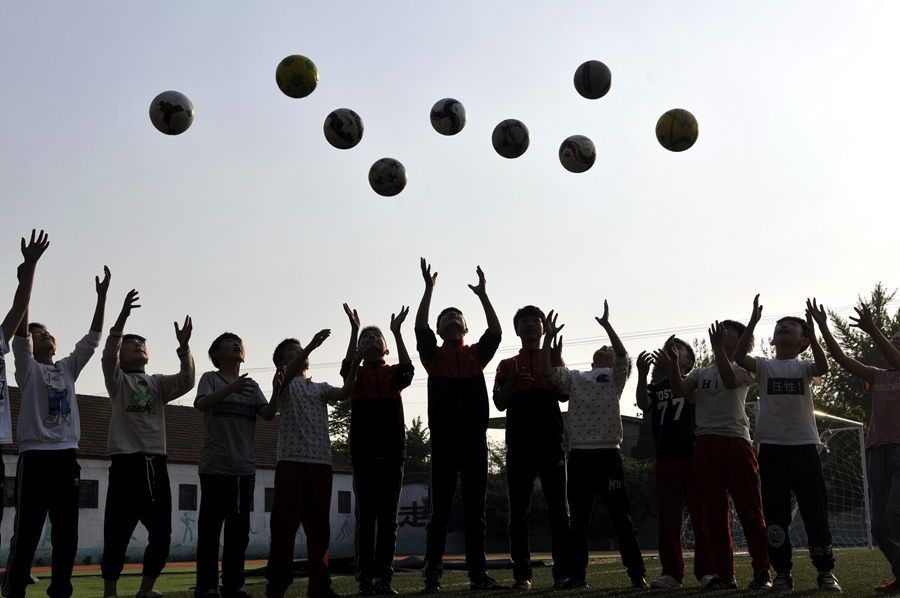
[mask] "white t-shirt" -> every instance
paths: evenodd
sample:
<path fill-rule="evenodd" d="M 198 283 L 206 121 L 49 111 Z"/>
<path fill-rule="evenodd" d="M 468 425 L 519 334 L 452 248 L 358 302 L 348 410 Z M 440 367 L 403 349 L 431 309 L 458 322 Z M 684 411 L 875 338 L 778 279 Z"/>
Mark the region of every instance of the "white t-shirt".
<path fill-rule="evenodd" d="M 278 409 L 281 415 L 281 420 L 277 448 L 277 460 L 315 464 L 331 464 L 331 448 L 329 430 L 327 404 L 327 392 L 333 388 L 329 383 L 320 383 L 295 377 L 282 391 L 278 399 Z"/>
<path fill-rule="evenodd" d="M 2 327 L 0 327 L 0 444 L 11 444 L 13 440 L 11 426 L 11 416 L 9 408 L 9 397 L 6 366 L 4 356 L 10 352 L 10 348 L 3 332 Z"/>
<path fill-rule="evenodd" d="M 567 432 L 570 449 L 592 450 L 601 449 L 619 449 L 623 436 L 619 402 L 628 375 L 629 365 L 627 356 L 621 357 L 615 356 L 612 368 L 595 368 L 589 371 L 569 370 L 563 367 L 556 367 L 550 379 L 562 393 L 569 395 L 567 422 Z"/>
<path fill-rule="evenodd" d="M 745 408 L 746 395 L 753 375 L 748 372 L 746 383 L 735 389 L 726 389 L 718 370 L 718 366 L 714 366 L 692 370 L 686 377 L 696 380 L 697 398 L 695 413 L 696 435 L 717 435 L 727 437 L 740 437 L 750 442 L 749 423 Z M 746 370 L 732 361 L 732 366 L 736 372 Z"/>
<path fill-rule="evenodd" d="M 810 388 L 813 378 L 814 361 L 797 359 L 781 360 L 756 357 L 757 379 L 760 386 L 760 397 L 757 412 L 757 423 L 754 441 L 759 444 L 795 445 L 820 444 L 815 420 L 814 409 Z"/>

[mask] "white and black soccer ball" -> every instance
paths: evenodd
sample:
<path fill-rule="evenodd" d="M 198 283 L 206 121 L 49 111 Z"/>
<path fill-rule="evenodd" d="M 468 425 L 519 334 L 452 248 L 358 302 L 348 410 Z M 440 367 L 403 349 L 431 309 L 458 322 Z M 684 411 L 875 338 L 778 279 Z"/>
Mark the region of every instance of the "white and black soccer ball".
<path fill-rule="evenodd" d="M 610 89 L 612 80 L 611 70 L 604 63 L 594 60 L 590 60 L 580 65 L 576 70 L 574 77 L 574 86 L 579 94 L 588 99 L 598 99 L 606 95 Z"/>
<path fill-rule="evenodd" d="M 581 173 L 590 169 L 593 165 L 596 159 L 596 152 L 594 144 L 589 138 L 581 135 L 574 135 L 567 138 L 561 145 L 559 151 L 559 158 L 562 165 L 566 170 L 575 173 Z"/>
<path fill-rule="evenodd" d="M 324 132 L 326 140 L 334 147 L 340 149 L 350 149 L 358 145 L 363 136 L 364 129 L 362 121 L 360 117 L 355 111 L 345 108 L 341 108 L 333 111 L 326 117 L 324 125 Z"/>
<path fill-rule="evenodd" d="M 192 124 L 194 117 L 194 108 L 192 102 L 182 93 L 175 91 L 165 91 L 156 96 L 152 101 L 149 111 L 150 119 L 155 128 L 166 135 L 178 135 L 186 131 Z"/>
<path fill-rule="evenodd" d="M 458 100 L 451 98 L 444 98 L 435 103 L 430 112 L 430 119 L 432 126 L 438 133 L 448 136 L 454 135 L 460 132 L 464 127 L 466 123 L 466 112 L 465 108 Z"/>
<path fill-rule="evenodd" d="M 507 119 L 498 124 L 495 128 L 492 135 L 492 143 L 494 148 L 501 156 L 509 159 L 513 159 L 522 156 L 528 148 L 530 143 L 530 134 L 526 126 L 521 121 L 514 119 Z"/>
<path fill-rule="evenodd" d="M 404 166 L 397 160 L 390 158 L 382 158 L 375 162 L 370 169 L 368 177 L 370 185 L 374 191 L 380 195 L 388 197 L 397 195 L 405 188 L 408 178 L 407 172 Z"/>

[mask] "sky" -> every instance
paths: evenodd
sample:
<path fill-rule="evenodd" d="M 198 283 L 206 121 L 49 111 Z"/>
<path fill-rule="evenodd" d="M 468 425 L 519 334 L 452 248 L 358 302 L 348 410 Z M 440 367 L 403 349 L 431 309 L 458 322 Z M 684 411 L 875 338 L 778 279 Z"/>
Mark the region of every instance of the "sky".
<path fill-rule="evenodd" d="M 20 238 L 35 228 L 48 231 L 52 244 L 38 265 L 30 316 L 48 325 L 63 357 L 88 329 L 96 297 L 93 280 L 106 264 L 113 271 L 104 330 L 114 322 L 128 290 L 137 288 L 142 300 L 125 329 L 148 337 L 151 374 L 178 371 L 173 323 L 191 314 L 197 375 L 212 368 L 205 351 L 224 330 L 240 334 L 248 350 L 244 370 L 270 390 L 273 347 L 286 336 L 306 342 L 320 329 L 330 328 L 333 336 L 311 356 L 313 379 L 337 384 L 350 328 L 341 303 L 357 308 L 363 323 L 388 329 L 391 313 L 412 306 L 403 334 L 415 363 L 414 315 L 424 288 L 418 262 L 423 255 L 439 273 L 430 320 L 448 304 L 464 310 L 472 343 L 487 325 L 477 297 L 468 289 L 480 264 L 504 330 L 503 343 L 485 373 L 490 386 L 497 362 L 519 350 L 511 319 L 517 308 L 529 304 L 560 313 L 568 364 L 587 369 L 593 351 L 608 340 L 594 319 L 609 301 L 611 322 L 632 355 L 658 347 L 669 334 L 702 338 L 713 319 L 748 319 L 756 292 L 765 308 L 758 335 L 767 336 L 775 315 L 802 314 L 806 297 L 816 297 L 843 315 L 881 280 L 890 291 L 900 286 L 896 265 L 900 241 L 888 223 L 897 221 L 898 91 L 900 4 L 888 2 L 533 2 L 400 2 L 52 2 L 36 0 L 0 3 L 0 191 L 5 236 L 0 241 L 0 290 L 12 302 Z M 194 126 L 180 136 L 163 136 L 148 121 L 149 101 L 166 89 L 181 91 L 195 104 Z M 700 138 L 688 152 L 670 153 L 655 141 L 655 121 L 672 107 L 690 110 L 699 122 Z M 307 99 L 289 99 L 275 86 L 275 66 L 292 53 L 308 56 L 319 68 L 319 86 Z M 327 113 L 342 106 L 358 112 L 366 128 L 361 144 L 343 152 L 328 145 L 322 131 Z M 371 164 L 386 156 L 404 163 L 410 179 L 404 192 L 390 199 L 374 194 L 366 177 Z M 531 146 L 522 157 L 508 161 L 491 148 L 493 126 L 507 118 L 521 119 L 531 131 Z M 573 88 L 574 69 L 587 60 L 602 60 L 613 72 L 612 90 L 601 100 L 584 100 Z M 598 156 L 594 167 L 580 175 L 563 170 L 556 155 L 562 140 L 576 133 L 594 140 Z M 467 109 L 468 125 L 454 137 L 439 136 L 428 123 L 431 105 L 444 97 L 457 98 Z M 419 366 L 412 386 L 404 392 L 407 419 L 426 415 L 426 374 Z M 98 352 L 77 381 L 78 393 L 106 396 Z M 622 399 L 623 414 L 635 414 L 633 375 Z"/>

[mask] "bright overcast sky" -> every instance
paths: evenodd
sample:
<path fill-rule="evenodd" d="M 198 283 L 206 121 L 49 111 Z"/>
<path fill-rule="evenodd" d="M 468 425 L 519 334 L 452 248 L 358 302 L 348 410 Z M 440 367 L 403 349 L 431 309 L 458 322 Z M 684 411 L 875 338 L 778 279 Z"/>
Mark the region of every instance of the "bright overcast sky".
<path fill-rule="evenodd" d="M 392 310 L 413 306 L 403 333 L 414 356 L 413 316 L 424 288 L 417 260 L 424 255 L 439 273 L 431 319 L 448 304 L 465 310 L 473 343 L 486 325 L 477 299 L 468 288 L 480 263 L 505 332 L 501 350 L 486 371 L 489 385 L 498 361 L 519 347 L 511 322 L 515 309 L 529 303 L 561 313 L 569 365 L 587 368 L 592 351 L 607 340 L 593 318 L 608 298 L 612 322 L 632 354 L 659 346 L 670 330 L 692 339 L 715 318 L 748 319 L 754 293 L 761 293 L 766 315 L 802 313 L 806 296 L 817 296 L 829 306 L 847 307 L 881 280 L 890 290 L 898 287 L 897 187 L 900 2 L 515 2 L 484 2 L 2 2 L 0 13 L 0 191 L 5 212 L 0 271 L 7 305 L 14 291 L 19 238 L 35 227 L 49 231 L 52 245 L 38 266 L 31 317 L 49 325 L 64 356 L 89 327 L 95 296 L 93 279 L 107 263 L 113 272 L 105 329 L 115 320 L 126 292 L 137 287 L 143 301 L 126 328 L 149 338 L 150 373 L 177 370 L 172 322 L 192 314 L 198 375 L 212 367 L 205 354 L 211 340 L 226 329 L 242 336 L 248 349 L 246 369 L 268 390 L 273 370 L 271 351 L 287 335 L 305 342 L 320 328 L 332 328 L 332 338 L 312 355 L 312 378 L 336 384 L 349 328 L 341 303 L 357 308 L 364 322 L 387 328 Z M 180 137 L 164 136 L 151 126 L 147 109 L 155 95 L 170 88 L 188 95 L 197 110 L 193 127 Z M 700 123 L 700 140 L 686 153 L 670 153 L 657 144 L 653 130 L 660 114 L 674 107 L 690 109 Z M 319 66 L 319 87 L 306 99 L 289 99 L 274 84 L 275 66 L 289 54 L 305 54 Z M 326 114 L 340 106 L 354 109 L 366 124 L 361 145 L 345 152 L 330 147 L 321 131 Z M 523 120 L 531 131 L 531 148 L 517 160 L 502 159 L 490 146 L 491 130 L 507 117 Z M 368 187 L 367 169 L 382 156 L 396 158 L 408 168 L 409 184 L 396 198 L 379 197 Z M 575 67 L 591 58 L 608 64 L 614 76 L 611 91 L 602 100 L 585 100 L 572 87 Z M 598 162 L 585 174 L 570 174 L 557 161 L 560 142 L 574 133 L 590 137 L 597 146 Z M 429 107 L 444 96 L 458 98 L 468 110 L 467 127 L 455 137 L 440 136 L 429 126 Z M 407 419 L 426 413 L 425 372 L 418 366 L 413 386 L 404 392 Z M 105 395 L 98 352 L 77 383 L 79 393 Z M 623 399 L 623 412 L 634 413 L 633 378 Z"/>

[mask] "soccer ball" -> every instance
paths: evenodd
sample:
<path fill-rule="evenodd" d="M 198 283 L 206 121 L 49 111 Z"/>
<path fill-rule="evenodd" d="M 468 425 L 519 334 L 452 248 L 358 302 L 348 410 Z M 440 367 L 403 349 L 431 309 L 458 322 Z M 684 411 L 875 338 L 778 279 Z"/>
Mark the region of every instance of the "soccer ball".
<path fill-rule="evenodd" d="M 194 108 L 192 103 L 185 95 L 175 91 L 165 91 L 156 96 L 150 105 L 149 114 L 152 124 L 161 132 L 168 135 L 178 135 L 186 131 L 192 124 L 194 117 Z"/>
<path fill-rule="evenodd" d="M 566 139 L 559 148 L 559 158 L 562 165 L 566 170 L 575 173 L 580 173 L 589 170 L 594 164 L 596 157 L 595 147 L 592 141 L 588 138 L 581 135 L 573 135 Z"/>
<path fill-rule="evenodd" d="M 514 119 L 507 119 L 498 124 L 495 128 L 492 135 L 492 143 L 494 148 L 501 156 L 509 159 L 513 159 L 523 155 L 528 148 L 530 143 L 530 135 L 528 129 L 521 121 Z"/>
<path fill-rule="evenodd" d="M 283 59 L 276 68 L 276 83 L 283 93 L 292 98 L 302 98 L 311 94 L 316 88 L 318 81 L 318 72 L 314 63 L 303 55 L 292 55 Z"/>
<path fill-rule="evenodd" d="M 370 185 L 374 191 L 380 195 L 388 197 L 397 195 L 405 188 L 408 178 L 405 167 L 397 160 L 390 158 L 382 158 L 374 163 L 370 169 L 368 177 Z"/>
<path fill-rule="evenodd" d="M 463 129 L 466 123 L 466 111 L 464 107 L 458 100 L 451 98 L 445 98 L 435 103 L 430 112 L 430 120 L 433 127 L 438 133 L 448 136 L 457 134 Z"/>
<path fill-rule="evenodd" d="M 598 99 L 607 94 L 611 86 L 612 78 L 610 69 L 603 63 L 595 60 L 591 60 L 582 64 L 576 69 L 574 77 L 574 86 L 579 94 L 588 99 Z"/>
<path fill-rule="evenodd" d="M 699 130 L 697 120 L 689 111 L 682 109 L 672 109 L 663 114 L 659 119 L 656 126 L 656 136 L 660 144 L 669 151 L 678 152 L 686 150 L 693 146 L 699 136 Z"/>
<path fill-rule="evenodd" d="M 350 149 L 354 147 L 361 141 L 364 129 L 362 121 L 358 114 L 349 109 L 343 108 L 331 112 L 327 117 L 324 124 L 324 132 L 326 140 L 334 147 L 340 149 Z"/>

